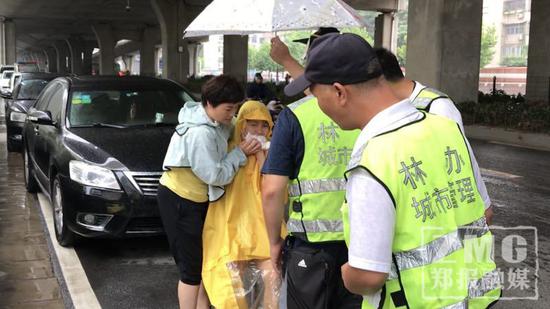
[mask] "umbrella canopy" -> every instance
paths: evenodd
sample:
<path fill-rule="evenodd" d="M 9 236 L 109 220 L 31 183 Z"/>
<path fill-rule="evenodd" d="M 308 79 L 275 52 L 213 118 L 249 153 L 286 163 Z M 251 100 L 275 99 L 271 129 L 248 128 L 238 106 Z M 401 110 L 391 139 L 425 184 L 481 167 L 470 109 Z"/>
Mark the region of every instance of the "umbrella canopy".
<path fill-rule="evenodd" d="M 214 0 L 185 30 L 184 37 L 194 37 L 220 34 L 229 35 L 244 35 L 256 33 L 294 30 L 315 29 L 321 27 L 336 27 L 340 28 L 351 27 L 365 27 L 362 19 L 356 11 L 341 0 Z"/>

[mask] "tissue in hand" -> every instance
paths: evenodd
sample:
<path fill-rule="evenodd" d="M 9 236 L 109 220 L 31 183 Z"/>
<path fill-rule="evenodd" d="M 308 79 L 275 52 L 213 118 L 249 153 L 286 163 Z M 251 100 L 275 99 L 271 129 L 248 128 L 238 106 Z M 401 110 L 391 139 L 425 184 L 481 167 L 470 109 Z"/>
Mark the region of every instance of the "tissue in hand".
<path fill-rule="evenodd" d="M 268 150 L 270 145 L 270 143 L 265 136 L 253 134 L 251 133 L 247 133 L 245 137 L 245 140 L 255 139 L 259 142 L 261 143 L 263 151 L 264 150 Z"/>

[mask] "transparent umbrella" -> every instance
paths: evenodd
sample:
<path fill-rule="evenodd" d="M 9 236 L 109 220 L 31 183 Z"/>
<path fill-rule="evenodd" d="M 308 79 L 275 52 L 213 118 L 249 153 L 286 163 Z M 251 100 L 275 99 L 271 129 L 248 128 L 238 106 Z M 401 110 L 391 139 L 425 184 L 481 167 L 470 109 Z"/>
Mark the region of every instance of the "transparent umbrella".
<path fill-rule="evenodd" d="M 187 28 L 184 33 L 184 37 L 191 37 L 221 34 L 228 35 L 244 35 L 256 33 L 311 29 L 322 27 L 335 27 L 339 28 L 352 27 L 364 27 L 362 19 L 356 11 L 341 0 L 214 0 Z"/>

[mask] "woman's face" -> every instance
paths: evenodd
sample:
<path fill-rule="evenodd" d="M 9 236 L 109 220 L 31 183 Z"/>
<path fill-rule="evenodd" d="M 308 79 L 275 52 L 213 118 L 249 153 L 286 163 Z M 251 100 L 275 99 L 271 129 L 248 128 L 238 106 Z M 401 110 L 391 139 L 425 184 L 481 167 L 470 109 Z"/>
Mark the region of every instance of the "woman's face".
<path fill-rule="evenodd" d="M 261 120 L 246 120 L 246 123 L 243 134 L 245 135 L 248 133 L 256 135 L 259 135 L 267 137 L 267 135 L 269 131 L 269 125 L 267 121 Z"/>
<path fill-rule="evenodd" d="M 207 113 L 210 118 L 220 123 L 228 125 L 231 124 L 233 118 L 238 108 L 238 104 L 232 103 L 222 103 L 216 107 L 214 107 L 209 103 L 207 103 L 206 110 Z"/>

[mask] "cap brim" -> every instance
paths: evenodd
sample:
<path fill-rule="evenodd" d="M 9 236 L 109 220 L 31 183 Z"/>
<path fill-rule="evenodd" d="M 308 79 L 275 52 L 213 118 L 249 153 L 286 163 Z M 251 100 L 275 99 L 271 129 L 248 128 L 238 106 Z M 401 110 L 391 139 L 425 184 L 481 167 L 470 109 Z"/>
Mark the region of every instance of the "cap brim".
<path fill-rule="evenodd" d="M 310 87 L 311 83 L 310 81 L 306 79 L 305 74 L 303 74 L 297 78 L 287 85 L 284 89 L 284 91 L 285 95 L 290 97 L 294 96 L 303 92 L 308 88 Z"/>
<path fill-rule="evenodd" d="M 295 42 L 305 44 L 307 45 L 309 40 L 309 38 L 304 38 L 300 39 L 293 40 L 293 42 Z"/>

